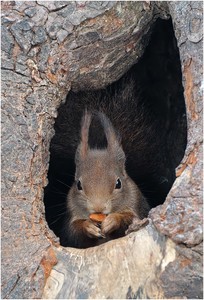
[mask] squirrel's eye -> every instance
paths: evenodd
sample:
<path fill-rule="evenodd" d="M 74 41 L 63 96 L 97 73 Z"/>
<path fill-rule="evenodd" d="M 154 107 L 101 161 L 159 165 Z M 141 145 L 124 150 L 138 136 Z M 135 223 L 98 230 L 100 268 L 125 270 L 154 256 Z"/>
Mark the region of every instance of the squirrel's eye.
<path fill-rule="evenodd" d="M 118 178 L 116 182 L 115 189 L 120 189 L 122 185 L 121 182 L 122 181 Z"/>
<path fill-rule="evenodd" d="M 77 185 L 78 190 L 82 190 L 82 187 L 81 182 L 82 181 L 78 180 Z"/>

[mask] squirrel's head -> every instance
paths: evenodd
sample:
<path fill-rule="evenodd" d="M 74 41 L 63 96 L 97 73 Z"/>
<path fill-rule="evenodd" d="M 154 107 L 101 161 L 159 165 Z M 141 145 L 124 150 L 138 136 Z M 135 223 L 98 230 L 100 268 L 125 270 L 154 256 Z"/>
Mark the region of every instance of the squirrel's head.
<path fill-rule="evenodd" d="M 102 149 L 91 149 L 88 142 L 89 136 L 89 130 L 91 123 L 92 116 L 91 113 L 85 112 L 82 123 L 81 130 L 81 140 L 76 152 L 75 161 L 76 165 L 75 182 L 73 187 L 76 198 L 87 207 L 88 211 L 91 213 L 102 213 L 106 214 L 110 213 L 113 208 L 117 209 L 120 205 L 126 189 L 126 185 L 127 175 L 125 169 L 125 155 L 121 145 L 120 139 L 117 135 L 109 119 L 102 113 L 98 113 L 99 119 L 103 127 L 107 142 L 107 147 Z"/>

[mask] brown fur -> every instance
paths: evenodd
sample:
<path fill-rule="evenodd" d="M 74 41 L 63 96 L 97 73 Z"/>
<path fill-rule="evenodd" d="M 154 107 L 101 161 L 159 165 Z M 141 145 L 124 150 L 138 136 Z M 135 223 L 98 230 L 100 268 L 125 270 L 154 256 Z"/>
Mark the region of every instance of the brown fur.
<path fill-rule="evenodd" d="M 92 246 L 96 245 L 100 243 L 99 238 L 105 238 L 103 242 L 115 237 L 124 235 L 125 231 L 132 222 L 134 217 L 142 218 L 147 215 L 149 208 L 142 194 L 136 185 L 127 174 L 125 168 L 125 155 L 114 130 L 110 122 L 104 114 L 100 113 L 100 119 L 103 125 L 107 141 L 107 148 L 103 149 L 90 149 L 88 143 L 89 128 L 91 121 L 91 114 L 86 112 L 84 116 L 81 131 L 81 142 L 77 149 L 75 158 L 76 166 L 75 182 L 71 188 L 68 195 L 67 202 L 68 210 L 71 216 L 69 220 L 67 229 L 75 246 L 81 247 Z M 102 213 L 108 215 L 100 226 L 89 219 L 89 215 L 93 213 Z M 115 188 L 118 177 L 121 182 L 121 188 L 117 189 Z M 80 179 L 82 190 L 77 189 L 77 184 Z"/>

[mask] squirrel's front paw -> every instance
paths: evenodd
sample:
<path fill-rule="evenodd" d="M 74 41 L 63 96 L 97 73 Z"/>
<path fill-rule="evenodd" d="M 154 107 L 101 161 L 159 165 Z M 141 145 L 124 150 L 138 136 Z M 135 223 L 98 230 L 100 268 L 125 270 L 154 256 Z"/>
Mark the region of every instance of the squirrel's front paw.
<path fill-rule="evenodd" d="M 120 214 L 114 213 L 110 214 L 104 219 L 104 220 L 101 225 L 101 230 L 102 234 L 109 234 L 114 231 L 117 230 L 120 226 L 121 222 L 121 218 Z"/>
<path fill-rule="evenodd" d="M 103 233 L 102 233 L 100 228 L 96 224 L 89 220 L 85 220 L 87 221 L 84 221 L 83 226 L 83 230 L 86 235 L 90 238 L 102 238 L 104 237 Z"/>

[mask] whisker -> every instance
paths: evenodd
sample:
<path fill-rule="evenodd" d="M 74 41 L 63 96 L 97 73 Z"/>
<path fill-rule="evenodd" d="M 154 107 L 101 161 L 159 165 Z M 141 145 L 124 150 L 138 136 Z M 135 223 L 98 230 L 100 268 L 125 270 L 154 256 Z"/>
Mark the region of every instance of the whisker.
<path fill-rule="evenodd" d="M 56 180 L 61 183 L 67 187 L 70 188 L 72 187 L 63 182 L 58 179 Z"/>
<path fill-rule="evenodd" d="M 66 203 L 62 203 L 58 204 L 49 206 L 47 206 L 48 210 L 50 208 L 59 207 L 61 207 L 59 206 L 63 207 L 63 205 L 66 210 Z"/>
<path fill-rule="evenodd" d="M 54 224 L 59 220 L 61 219 L 62 215 L 65 215 L 66 213 L 66 212 L 62 214 L 57 215 L 60 216 L 55 220 L 53 222 L 49 223 L 49 227 L 50 226 Z"/>
<path fill-rule="evenodd" d="M 67 196 L 68 193 L 64 193 L 59 190 L 55 189 L 56 190 L 52 189 L 49 189 L 49 193 L 53 193 L 65 196 Z"/>

